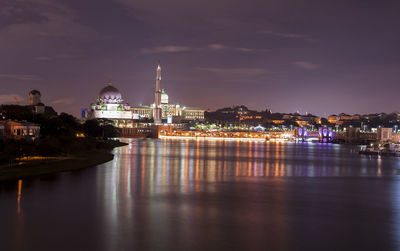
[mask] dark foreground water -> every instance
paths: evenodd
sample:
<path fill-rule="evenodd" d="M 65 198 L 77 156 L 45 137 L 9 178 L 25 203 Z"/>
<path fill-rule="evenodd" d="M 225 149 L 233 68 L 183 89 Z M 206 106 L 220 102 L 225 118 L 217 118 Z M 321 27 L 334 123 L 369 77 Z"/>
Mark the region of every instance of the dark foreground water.
<path fill-rule="evenodd" d="M 15 250 L 177 250 L 400 250 L 400 158 L 382 158 L 360 157 L 354 147 L 327 144 L 231 142 L 215 141 L 207 142 L 139 139 L 130 141 L 130 145 L 115 150 L 114 161 L 89 169 L 10 182 L 0 183 L 0 251 Z"/>

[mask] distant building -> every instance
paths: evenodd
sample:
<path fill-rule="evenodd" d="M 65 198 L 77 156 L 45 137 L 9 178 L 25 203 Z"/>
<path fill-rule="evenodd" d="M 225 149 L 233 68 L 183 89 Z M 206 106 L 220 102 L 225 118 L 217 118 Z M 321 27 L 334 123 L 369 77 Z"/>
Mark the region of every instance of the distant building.
<path fill-rule="evenodd" d="M 248 109 L 245 105 L 239 105 L 241 106 L 228 107 L 219 109 L 213 112 L 205 112 L 205 118 L 208 122 L 215 123 L 222 123 L 222 124 L 226 123 L 255 125 L 257 126 L 265 121 L 266 112 L 260 112 L 253 110 Z"/>
<path fill-rule="evenodd" d="M 162 89 L 161 96 L 161 104 L 168 104 L 169 102 L 169 97 L 167 93 L 166 93 L 164 89 Z"/>
<path fill-rule="evenodd" d="M 178 104 L 173 104 L 169 103 L 169 97 L 165 90 L 161 88 L 161 67 L 159 63 L 157 66 L 156 83 L 155 102 L 150 106 L 153 110 L 153 118 L 155 124 L 159 124 L 163 122 L 173 123 L 173 121 L 188 120 L 204 120 L 204 114 L 205 110 L 200 108 L 195 107 L 187 108 L 183 107 Z"/>
<path fill-rule="evenodd" d="M 185 120 L 200 120 L 200 121 L 204 120 L 204 113 L 205 111 L 203 109 L 194 107 L 184 107 L 183 110 L 182 115 L 182 119 Z"/>
<path fill-rule="evenodd" d="M 8 120 L 2 120 L 4 121 L 0 121 L 0 138 L 24 139 L 33 140 L 39 138 L 40 132 L 40 126 L 36 124 L 27 122 L 19 122 Z"/>
<path fill-rule="evenodd" d="M 91 108 L 89 114 L 89 118 L 107 119 L 114 120 L 133 119 L 133 115 L 131 111 L 129 104 L 123 102 L 122 95 L 120 91 L 110 83 L 100 90 L 96 103 L 91 104 Z"/>
<path fill-rule="evenodd" d="M 392 128 L 377 128 L 377 140 L 381 142 L 390 141 L 393 139 L 393 135 Z"/>
<path fill-rule="evenodd" d="M 339 120 L 337 115 L 332 115 L 328 116 L 328 122 L 332 124 L 336 124 L 338 120 Z"/>
<path fill-rule="evenodd" d="M 39 104 L 40 102 L 41 104 L 41 93 L 37 90 L 33 90 L 29 93 L 28 98 L 28 105 L 34 106 Z"/>
<path fill-rule="evenodd" d="M 41 93 L 37 90 L 32 90 L 28 95 L 28 106 L 32 107 L 32 111 L 37 114 L 41 114 L 45 113 L 45 106 L 41 101 Z"/>
<path fill-rule="evenodd" d="M 41 100 L 41 92 L 35 89 L 31 91 L 30 91 L 28 95 L 28 106 L 32 111 L 35 114 L 45 114 L 49 116 L 57 116 L 57 114 L 51 106 L 46 106 Z"/>
<path fill-rule="evenodd" d="M 183 120 L 203 120 L 205 110 L 193 107 L 187 108 L 183 107 L 178 104 L 170 104 L 168 95 L 164 89 L 161 89 L 161 68 L 159 63 L 157 66 L 156 82 L 155 101 L 152 105 L 135 105 L 131 106 L 127 103 L 124 103 L 121 92 L 110 83 L 100 91 L 99 96 L 96 103 L 90 105 L 90 109 L 81 109 L 81 116 L 85 118 L 105 119 L 113 121 L 115 126 L 120 127 L 131 127 L 134 122 L 138 122 L 142 120 L 153 119 L 155 124 L 172 123 Z"/>
<path fill-rule="evenodd" d="M 340 113 L 342 114 L 339 114 L 339 120 L 342 121 L 347 121 L 352 119 L 352 116 L 344 113 Z"/>
<path fill-rule="evenodd" d="M 131 110 L 134 115 L 132 116 L 136 119 L 151 119 L 153 116 L 153 108 L 149 107 L 151 106 L 143 105 L 136 105 L 131 107 Z"/>

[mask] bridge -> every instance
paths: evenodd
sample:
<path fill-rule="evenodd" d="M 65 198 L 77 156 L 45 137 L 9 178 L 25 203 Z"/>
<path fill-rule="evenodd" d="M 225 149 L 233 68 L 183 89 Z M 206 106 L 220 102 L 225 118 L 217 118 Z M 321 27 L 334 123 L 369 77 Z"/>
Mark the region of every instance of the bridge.
<path fill-rule="evenodd" d="M 296 129 L 295 138 L 306 141 L 314 140 L 318 140 L 320 142 L 335 142 L 358 143 L 367 143 L 375 141 L 379 139 L 378 134 L 379 133 L 367 131 L 361 131 L 360 128 L 348 128 L 344 131 L 336 131 L 329 127 L 321 127 L 316 130 L 310 130 L 310 128 L 304 127 L 300 127 Z"/>
<path fill-rule="evenodd" d="M 331 142 L 333 141 L 336 134 L 330 127 L 321 127 L 316 130 L 313 130 L 309 128 L 305 127 L 298 127 L 295 131 L 295 137 L 298 139 L 306 141 L 315 140 L 317 140 L 321 142 Z"/>

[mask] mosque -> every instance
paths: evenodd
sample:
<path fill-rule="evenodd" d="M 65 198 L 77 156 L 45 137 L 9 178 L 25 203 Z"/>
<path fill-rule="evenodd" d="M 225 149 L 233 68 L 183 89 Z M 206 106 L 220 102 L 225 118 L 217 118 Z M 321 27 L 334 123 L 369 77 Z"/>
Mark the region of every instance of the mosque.
<path fill-rule="evenodd" d="M 154 124 L 160 125 L 165 124 L 177 124 L 183 122 L 196 121 L 200 121 L 204 120 L 204 114 L 205 110 L 197 107 L 187 107 L 169 103 L 169 97 L 165 90 L 161 88 L 161 68 L 159 63 L 157 69 L 156 79 L 155 102 L 149 105 L 138 105 L 130 106 L 128 103 L 124 102 L 121 92 L 111 83 L 107 84 L 100 92 L 96 102 L 91 104 L 89 109 L 82 109 L 81 114 L 82 118 L 97 119 L 105 119 L 113 121 L 114 125 L 121 128 L 127 128 L 134 127 L 135 123 L 143 121 L 148 122 L 153 120 Z"/>

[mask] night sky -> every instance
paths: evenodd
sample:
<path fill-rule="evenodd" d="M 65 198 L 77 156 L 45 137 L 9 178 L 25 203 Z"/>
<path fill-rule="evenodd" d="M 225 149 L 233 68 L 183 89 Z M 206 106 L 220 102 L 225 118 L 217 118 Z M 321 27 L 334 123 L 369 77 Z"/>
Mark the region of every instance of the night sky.
<path fill-rule="evenodd" d="M 392 112 L 400 109 L 398 98 L 400 91 L 400 1 L 336 0 L 332 1 L 268 0 L 98 0 L 94 1 L 72 0 L 0 0 L 0 103 L 10 103 L 16 97 L 26 104 L 29 90 L 36 89 L 41 90 L 43 103 L 54 107 L 59 112 L 66 112 L 78 115 L 81 107 L 88 107 L 109 80 L 122 92 L 124 100 L 130 104 L 153 103 L 157 60 L 161 61 L 163 80 L 162 85 L 174 103 L 211 109 L 243 104 L 253 109 L 262 110 L 269 108 L 274 112 L 307 112 L 324 116 L 338 112 L 355 113 Z"/>

